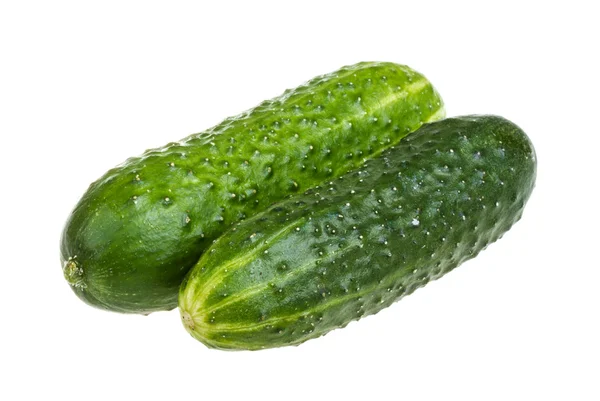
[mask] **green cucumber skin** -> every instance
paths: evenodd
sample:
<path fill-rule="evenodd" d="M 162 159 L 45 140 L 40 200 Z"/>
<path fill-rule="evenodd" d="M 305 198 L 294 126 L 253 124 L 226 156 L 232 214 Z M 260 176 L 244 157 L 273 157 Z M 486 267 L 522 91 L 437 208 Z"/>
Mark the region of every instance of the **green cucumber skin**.
<path fill-rule="evenodd" d="M 287 200 L 239 224 L 220 238 L 202 257 L 181 286 L 179 299 L 180 311 L 185 327 L 194 337 L 210 347 L 225 349 L 260 349 L 299 344 L 367 315 L 373 314 L 474 257 L 489 244 L 497 240 L 519 219 L 534 186 L 536 174 L 536 158 L 534 148 L 525 133 L 509 121 L 497 116 L 465 116 L 427 124 L 360 168 Z"/>
<path fill-rule="evenodd" d="M 128 160 L 93 183 L 76 206 L 66 224 L 61 241 L 61 259 L 65 277 L 77 295 L 91 305 L 118 312 L 143 314 L 176 308 L 179 286 L 188 270 L 196 263 L 204 250 L 231 225 L 263 210 L 293 193 L 305 190 L 326 179 L 336 177 L 361 164 L 365 159 L 376 155 L 425 123 L 444 117 L 443 101 L 426 78 L 408 67 L 391 63 L 363 62 L 316 78 L 301 86 L 235 117 L 230 118 L 208 130 Z"/>

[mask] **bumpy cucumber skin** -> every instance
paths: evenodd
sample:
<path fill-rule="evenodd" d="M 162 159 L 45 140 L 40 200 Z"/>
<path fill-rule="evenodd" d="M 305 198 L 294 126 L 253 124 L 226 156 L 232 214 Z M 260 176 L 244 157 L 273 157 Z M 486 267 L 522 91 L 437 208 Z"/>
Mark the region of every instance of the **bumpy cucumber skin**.
<path fill-rule="evenodd" d="M 235 117 L 229 118 L 213 128 L 162 148 L 149 150 L 140 157 L 130 159 L 93 183 L 72 212 L 63 233 L 61 251 L 64 275 L 77 295 L 91 305 L 118 312 L 145 313 L 176 308 L 178 288 L 184 276 L 210 244 L 232 224 L 265 209 L 289 195 L 313 186 L 326 179 L 336 177 L 361 164 L 365 159 L 376 155 L 425 123 L 444 117 L 443 101 L 430 83 L 420 74 L 407 67 L 391 63 L 374 63 L 366 62 L 343 68 L 336 72 L 316 78 L 301 86 Z"/>
<path fill-rule="evenodd" d="M 485 247 L 499 238 L 519 219 L 533 188 L 536 175 L 536 156 L 529 138 L 513 123 L 497 116 L 466 116 L 427 124 L 357 170 L 281 203 L 239 224 L 220 238 L 202 257 L 182 284 L 179 301 L 183 323 L 191 335 L 210 347 L 225 349 L 260 349 L 299 344 L 367 315 L 373 314 L 474 257 Z"/>

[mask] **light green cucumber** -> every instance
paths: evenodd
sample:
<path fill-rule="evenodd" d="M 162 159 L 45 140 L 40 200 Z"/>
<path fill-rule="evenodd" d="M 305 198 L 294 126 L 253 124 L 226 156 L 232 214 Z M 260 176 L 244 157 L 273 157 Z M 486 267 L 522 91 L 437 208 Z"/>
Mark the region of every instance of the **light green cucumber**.
<path fill-rule="evenodd" d="M 343 68 L 333 73 L 321 76 L 205 131 L 131 159 L 111 170 L 91 185 L 76 206 L 68 220 L 62 236 L 61 256 L 64 275 L 76 294 L 87 303 L 108 310 L 143 314 L 176 307 L 178 288 L 185 275 L 211 243 L 233 224 L 249 217 L 292 194 L 303 191 L 326 179 L 333 179 L 373 157 L 425 123 L 444 117 L 443 102 L 427 78 L 408 67 L 391 63 L 365 62 Z"/>

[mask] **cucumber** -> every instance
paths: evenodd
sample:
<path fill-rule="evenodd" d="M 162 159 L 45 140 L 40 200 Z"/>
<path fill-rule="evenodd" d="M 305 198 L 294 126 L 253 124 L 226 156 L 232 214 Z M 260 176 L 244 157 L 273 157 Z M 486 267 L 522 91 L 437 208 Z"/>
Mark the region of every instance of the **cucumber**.
<path fill-rule="evenodd" d="M 427 124 L 360 168 L 282 202 L 234 227 L 218 239 L 201 258 L 182 284 L 179 297 L 180 314 L 185 328 L 197 339 L 212 348 L 253 350 L 299 344 L 367 315 L 373 314 L 474 257 L 489 244 L 501 237 L 520 217 L 534 185 L 536 173 L 536 159 L 534 149 L 527 136 L 514 124 L 498 116 L 465 116 Z"/>
<path fill-rule="evenodd" d="M 318 77 L 301 86 L 235 117 L 229 118 L 213 128 L 158 149 L 153 149 L 116 167 L 92 184 L 76 206 L 66 224 L 61 241 L 61 258 L 64 276 L 78 296 L 91 305 L 112 311 L 147 314 L 153 311 L 174 309 L 177 305 L 178 289 L 185 275 L 212 241 L 233 224 L 266 209 L 272 204 L 329 178 L 337 177 L 376 155 L 425 123 L 444 117 L 443 101 L 426 78 L 408 67 L 391 63 L 366 62 L 343 68 L 336 72 Z"/>

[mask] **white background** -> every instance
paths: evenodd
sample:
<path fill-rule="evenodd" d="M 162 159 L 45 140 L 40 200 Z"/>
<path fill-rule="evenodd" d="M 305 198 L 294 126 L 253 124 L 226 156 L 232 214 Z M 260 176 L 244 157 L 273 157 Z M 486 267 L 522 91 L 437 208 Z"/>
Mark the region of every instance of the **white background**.
<path fill-rule="evenodd" d="M 598 23 L 593 1 L 539 2 L 313 1 L 280 2 L 272 5 L 254 0 L 245 2 L 63 1 L 2 1 L 0 8 L 0 229 L 2 254 L 0 280 L 0 400 L 40 399 L 133 400 L 245 399 L 250 400 L 401 399 L 414 400 L 600 400 L 600 265 L 597 253 L 600 223 L 598 215 L 599 102 Z M 175 310 L 144 317 L 95 310 L 78 300 L 63 279 L 59 259 L 59 236 L 68 214 L 90 182 L 127 157 L 202 130 L 316 76 L 362 60 L 392 61 L 409 65 L 426 75 L 443 95 L 449 116 L 473 113 L 500 114 L 521 126 L 534 142 L 539 157 L 537 186 L 520 222 L 497 243 L 450 274 L 378 314 L 297 347 L 238 353 L 209 350 L 186 333 Z"/>

